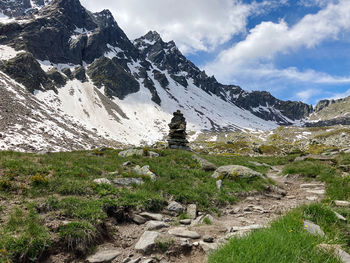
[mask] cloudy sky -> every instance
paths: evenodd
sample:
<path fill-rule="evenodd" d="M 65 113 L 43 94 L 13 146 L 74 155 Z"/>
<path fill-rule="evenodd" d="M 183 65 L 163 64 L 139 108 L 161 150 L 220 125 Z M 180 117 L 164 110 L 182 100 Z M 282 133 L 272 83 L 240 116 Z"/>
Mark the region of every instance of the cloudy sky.
<path fill-rule="evenodd" d="M 267 90 L 280 99 L 300 100 L 314 105 L 321 98 L 335 98 L 350 95 L 350 0 L 194 0 L 82 0 L 83 5 L 90 10 L 95 11 L 110 9 L 118 23 L 132 40 L 152 30 L 157 30 L 165 41 L 174 40 L 182 52 L 191 60 L 210 75 L 215 75 L 220 82 L 227 84 L 236 84 L 247 90 Z"/>

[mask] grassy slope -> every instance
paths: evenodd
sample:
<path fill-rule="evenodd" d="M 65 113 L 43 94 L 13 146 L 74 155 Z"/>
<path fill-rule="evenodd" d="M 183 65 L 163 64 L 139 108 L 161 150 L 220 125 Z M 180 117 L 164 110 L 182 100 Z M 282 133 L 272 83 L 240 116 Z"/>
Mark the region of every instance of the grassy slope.
<path fill-rule="evenodd" d="M 302 161 L 289 164 L 285 166 L 283 174 L 301 174 L 306 180 L 309 178 L 315 178 L 326 183 L 328 196 L 322 203 L 298 208 L 279 220 L 273 223 L 270 228 L 255 232 L 241 239 L 237 238 L 232 239 L 228 244 L 211 255 L 209 263 L 242 262 L 288 262 L 292 263 L 299 262 L 340 262 L 332 256 L 326 254 L 318 249 L 317 245 L 321 243 L 341 244 L 345 250 L 349 251 L 350 245 L 350 231 L 347 224 L 337 219 L 332 211 L 336 211 L 340 213 L 350 220 L 350 209 L 333 207 L 332 200 L 350 200 L 350 177 L 342 177 L 339 169 L 339 165 L 346 165 L 350 164 L 350 154 L 341 154 L 337 159 L 338 165 L 333 166 L 329 164 L 316 161 Z M 325 239 L 309 235 L 303 228 L 303 219 L 307 219 L 319 224 L 325 232 L 327 237 Z"/>
<path fill-rule="evenodd" d="M 95 152 L 98 156 L 89 156 L 87 152 L 57 153 L 46 155 L 40 155 L 9 152 L 0 152 L 0 219 L 0 262 L 14 261 L 15 262 L 27 259 L 37 260 L 45 250 L 56 243 L 64 244 L 67 250 L 71 250 L 80 255 L 87 253 L 87 248 L 92 247 L 99 236 L 98 227 L 109 215 L 109 211 L 122 207 L 155 211 L 160 211 L 171 197 L 184 204 L 195 203 L 199 206 L 201 210 L 216 211 L 218 207 L 237 201 L 236 193 L 264 189 L 267 182 L 260 179 L 248 183 L 242 180 L 226 181 L 223 186 L 222 191 L 217 190 L 215 180 L 210 177 L 211 173 L 202 171 L 189 152 L 164 150 L 159 151 L 160 157 L 151 159 L 147 157 L 120 158 L 116 150 L 108 150 L 104 152 Z M 117 171 L 124 177 L 136 176 L 131 172 L 122 169 L 122 163 L 128 160 L 132 161 L 133 165 L 150 165 L 151 169 L 159 176 L 156 182 L 146 181 L 144 185 L 125 188 L 118 188 L 108 185 L 97 185 L 93 183 L 94 179 L 104 177 L 112 180 L 117 176 L 111 173 Z M 288 158 L 264 158 L 205 156 L 217 165 L 242 164 L 261 172 L 266 172 L 268 168 L 251 164 L 249 161 L 260 161 L 273 164 L 288 162 Z M 71 222 L 57 230 L 48 230 L 43 223 L 44 216 L 53 220 L 67 220 Z M 16 220 L 20 217 L 24 220 Z"/>

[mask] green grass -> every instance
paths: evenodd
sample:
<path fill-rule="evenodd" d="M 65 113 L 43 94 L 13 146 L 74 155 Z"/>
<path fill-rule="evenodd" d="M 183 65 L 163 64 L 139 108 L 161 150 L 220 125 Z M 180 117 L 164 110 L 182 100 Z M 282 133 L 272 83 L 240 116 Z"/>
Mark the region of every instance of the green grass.
<path fill-rule="evenodd" d="M 319 237 L 312 236 L 304 230 L 302 220 L 303 218 L 312 219 L 321 224 L 328 235 L 328 228 L 324 227 L 328 224 L 338 224 L 332 213 L 331 215 L 325 207 L 320 206 L 316 207 L 305 207 L 297 209 L 278 220 L 272 223 L 270 228 L 257 231 L 242 238 L 233 238 L 229 243 L 212 254 L 209 259 L 209 263 L 239 263 L 243 262 L 248 263 L 269 263 L 273 262 L 294 263 L 304 262 L 321 263 L 340 262 L 339 260 L 328 254 L 319 250 L 316 246 L 323 242 L 327 242 L 327 240 Z"/>
<path fill-rule="evenodd" d="M 0 262 L 24 262 L 28 261 L 37 262 L 45 251 L 50 245 L 50 237 L 47 229 L 42 225 L 42 220 L 33 208 L 30 208 L 28 212 L 25 212 L 18 208 L 11 213 L 9 218 L 5 224 L 1 225 L 0 232 Z"/>

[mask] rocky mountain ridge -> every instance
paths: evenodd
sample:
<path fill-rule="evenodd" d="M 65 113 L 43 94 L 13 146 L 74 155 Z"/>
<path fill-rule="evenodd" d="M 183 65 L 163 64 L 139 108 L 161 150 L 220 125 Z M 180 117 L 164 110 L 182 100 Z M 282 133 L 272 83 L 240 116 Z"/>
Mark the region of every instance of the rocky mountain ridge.
<path fill-rule="evenodd" d="M 283 125 L 289 125 L 306 117 L 312 111 L 312 107 L 300 102 L 280 101 L 267 92 L 246 92 L 237 86 L 220 84 L 213 76 L 209 77 L 182 54 L 173 41 L 165 43 L 157 32 L 151 31 L 144 36 L 131 42 L 107 9 L 97 13 L 88 12 L 77 0 L 55 0 L 47 5 L 43 5 L 34 12 L 10 21 L 2 19 L 0 25 L 0 70 L 8 77 L 15 81 L 16 85 L 7 88 L 15 89 L 22 83 L 35 98 L 61 114 L 70 116 L 87 129 L 106 139 L 110 139 L 118 142 L 136 144 L 153 142 L 162 139 L 167 133 L 167 126 L 174 111 L 180 108 L 189 122 L 188 129 L 193 136 L 202 130 L 233 130 L 237 129 L 264 130 Z M 17 13 L 13 12 L 10 17 L 15 17 Z M 0 5 L 0 10 L 4 14 L 4 10 Z"/>

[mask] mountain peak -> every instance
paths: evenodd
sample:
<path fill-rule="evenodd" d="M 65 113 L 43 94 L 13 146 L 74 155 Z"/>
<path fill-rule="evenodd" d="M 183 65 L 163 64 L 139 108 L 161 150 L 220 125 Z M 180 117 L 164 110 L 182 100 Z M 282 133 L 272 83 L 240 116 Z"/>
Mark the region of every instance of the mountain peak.
<path fill-rule="evenodd" d="M 160 34 L 156 31 L 149 31 L 143 38 L 149 41 L 154 42 L 154 41 L 156 42 L 163 39 L 161 38 Z"/>

